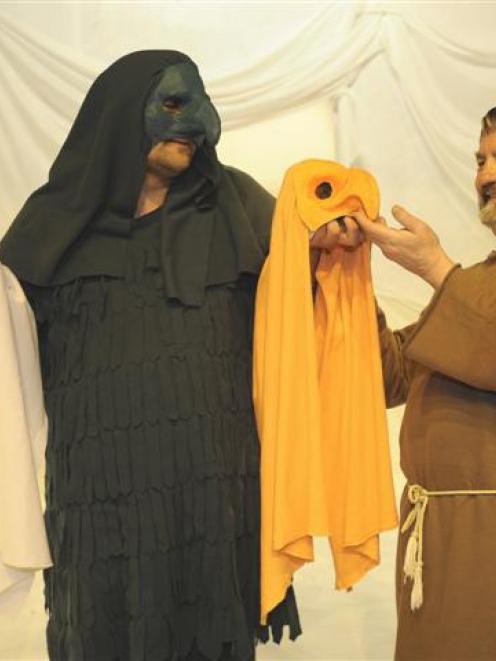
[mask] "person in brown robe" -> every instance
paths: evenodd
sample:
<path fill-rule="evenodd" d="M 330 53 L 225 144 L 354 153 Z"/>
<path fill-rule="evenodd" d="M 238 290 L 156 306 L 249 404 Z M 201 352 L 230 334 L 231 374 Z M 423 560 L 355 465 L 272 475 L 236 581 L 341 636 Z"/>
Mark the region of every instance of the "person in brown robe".
<path fill-rule="evenodd" d="M 398 624 L 395 660 L 450 661 L 465 660 L 488 661 L 496 658 L 496 251 L 485 260 L 466 269 L 455 264 L 444 251 L 438 238 L 428 225 L 399 207 L 393 207 L 393 215 L 406 229 L 396 230 L 357 214 L 355 219 L 364 234 L 380 247 L 385 256 L 426 280 L 435 290 L 434 296 L 417 323 L 397 332 L 389 331 L 382 311 L 378 315 L 387 403 L 390 407 L 407 403 L 400 436 L 401 464 L 407 483 L 401 501 L 401 519 L 397 560 L 397 598 Z M 482 119 L 476 186 L 480 202 L 480 218 L 496 235 L 496 107 Z"/>

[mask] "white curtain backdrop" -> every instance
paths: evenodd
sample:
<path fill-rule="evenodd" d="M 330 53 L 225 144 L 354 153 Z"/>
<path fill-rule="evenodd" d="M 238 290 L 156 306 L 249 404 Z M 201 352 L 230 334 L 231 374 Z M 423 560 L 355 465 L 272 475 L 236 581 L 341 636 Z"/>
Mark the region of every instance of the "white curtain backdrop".
<path fill-rule="evenodd" d="M 224 134 L 219 150 L 223 160 L 242 167 L 249 163 L 249 172 L 276 194 L 286 167 L 299 158 L 325 157 L 368 169 L 378 178 L 386 217 L 392 204 L 398 202 L 434 226 L 450 256 L 466 265 L 483 257 L 495 246 L 492 235 L 478 223 L 473 180 L 480 117 L 496 103 L 496 3 L 481 2 L 194 2 L 165 0 L 161 2 L 0 2 L 0 235 L 4 232 L 27 195 L 46 179 L 48 168 L 62 143 L 88 87 L 98 73 L 121 54 L 142 48 L 175 48 L 187 52 L 198 63 L 209 92 L 222 117 Z M 316 564 L 302 571 L 296 582 L 305 634 L 298 644 L 260 650 L 259 659 L 302 660 L 391 659 L 394 642 L 394 533 L 384 537 L 382 565 L 350 594 L 333 593 L 328 551 L 322 546 Z M 393 326 L 413 321 L 430 296 L 429 286 L 374 253 L 374 271 L 377 294 Z M 44 658 L 43 619 L 39 581 L 28 604 L 0 618 L 0 659 Z M 396 481 L 401 484 L 396 440 L 402 411 L 391 413 L 391 442 Z"/>

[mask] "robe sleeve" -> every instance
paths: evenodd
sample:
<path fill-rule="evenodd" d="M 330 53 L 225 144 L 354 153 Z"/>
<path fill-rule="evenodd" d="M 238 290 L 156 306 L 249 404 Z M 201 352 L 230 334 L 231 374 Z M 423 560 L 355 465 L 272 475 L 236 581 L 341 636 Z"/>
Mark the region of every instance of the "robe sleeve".
<path fill-rule="evenodd" d="M 388 328 L 386 319 L 382 310 L 377 306 L 377 317 L 382 364 L 384 387 L 387 408 L 391 408 L 405 403 L 408 393 L 410 381 L 410 377 L 412 365 L 405 357 L 403 349 L 405 342 L 415 327 L 415 323 L 401 330 L 393 331 Z"/>
<path fill-rule="evenodd" d="M 51 559 L 44 524 L 37 478 L 38 470 L 43 458 L 46 443 L 47 423 L 43 400 L 35 323 L 32 312 L 19 283 L 11 272 L 4 266 L 0 265 L 0 355 L 2 396 L 0 400 L 0 607 L 3 603 L 3 595 L 14 585 L 32 577 L 34 570 L 51 566 Z"/>
<path fill-rule="evenodd" d="M 269 251 L 272 217 L 275 207 L 275 198 L 253 178 L 248 174 L 230 166 L 226 167 L 239 194 L 243 205 L 249 217 L 261 248 L 266 256 Z"/>
<path fill-rule="evenodd" d="M 458 266 L 452 269 L 424 312 L 420 320 L 405 346 L 405 354 L 409 359 L 443 375 L 479 389 L 496 391 L 496 260 L 489 260 L 464 270 Z"/>

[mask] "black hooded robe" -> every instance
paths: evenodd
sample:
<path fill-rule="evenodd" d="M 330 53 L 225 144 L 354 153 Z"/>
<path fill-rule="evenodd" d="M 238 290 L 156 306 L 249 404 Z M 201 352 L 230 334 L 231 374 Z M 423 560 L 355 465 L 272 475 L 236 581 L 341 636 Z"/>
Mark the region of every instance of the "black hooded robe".
<path fill-rule="evenodd" d="M 46 457 L 46 524 L 54 565 L 44 576 L 49 620 L 46 636 L 51 660 L 244 661 L 254 658 L 255 638 L 267 639 L 267 628 L 259 628 L 259 448 L 251 397 L 251 358 L 254 297 L 257 278 L 267 250 L 273 199 L 247 175 L 219 164 L 214 150 L 204 145 L 196 154 L 192 166 L 174 182 L 163 207 L 139 219 L 132 219 L 143 176 L 147 144 L 143 129 L 143 106 L 155 79 L 167 65 L 190 60 L 174 51 L 146 51 L 123 57 L 96 79 L 50 172 L 49 181 L 30 197 L 0 245 L 0 259 L 19 277 L 29 297 L 37 318 L 49 433 Z M 275 640 L 286 623 L 293 638 L 300 632 L 292 590 L 270 618 Z"/>

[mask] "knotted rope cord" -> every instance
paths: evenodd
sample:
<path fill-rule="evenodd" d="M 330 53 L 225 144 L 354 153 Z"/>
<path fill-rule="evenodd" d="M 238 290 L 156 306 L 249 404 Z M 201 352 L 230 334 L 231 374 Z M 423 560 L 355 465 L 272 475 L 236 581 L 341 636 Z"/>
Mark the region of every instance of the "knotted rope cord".
<path fill-rule="evenodd" d="M 410 604 L 412 611 L 420 608 L 423 602 L 423 584 L 422 580 L 423 562 L 423 526 L 428 503 L 430 497 L 468 495 L 496 495 L 496 490 L 457 490 L 429 491 L 417 484 L 408 486 L 408 499 L 413 506 L 401 528 L 401 534 L 413 526 L 406 548 L 403 569 L 405 582 L 408 577 L 413 581 Z"/>

